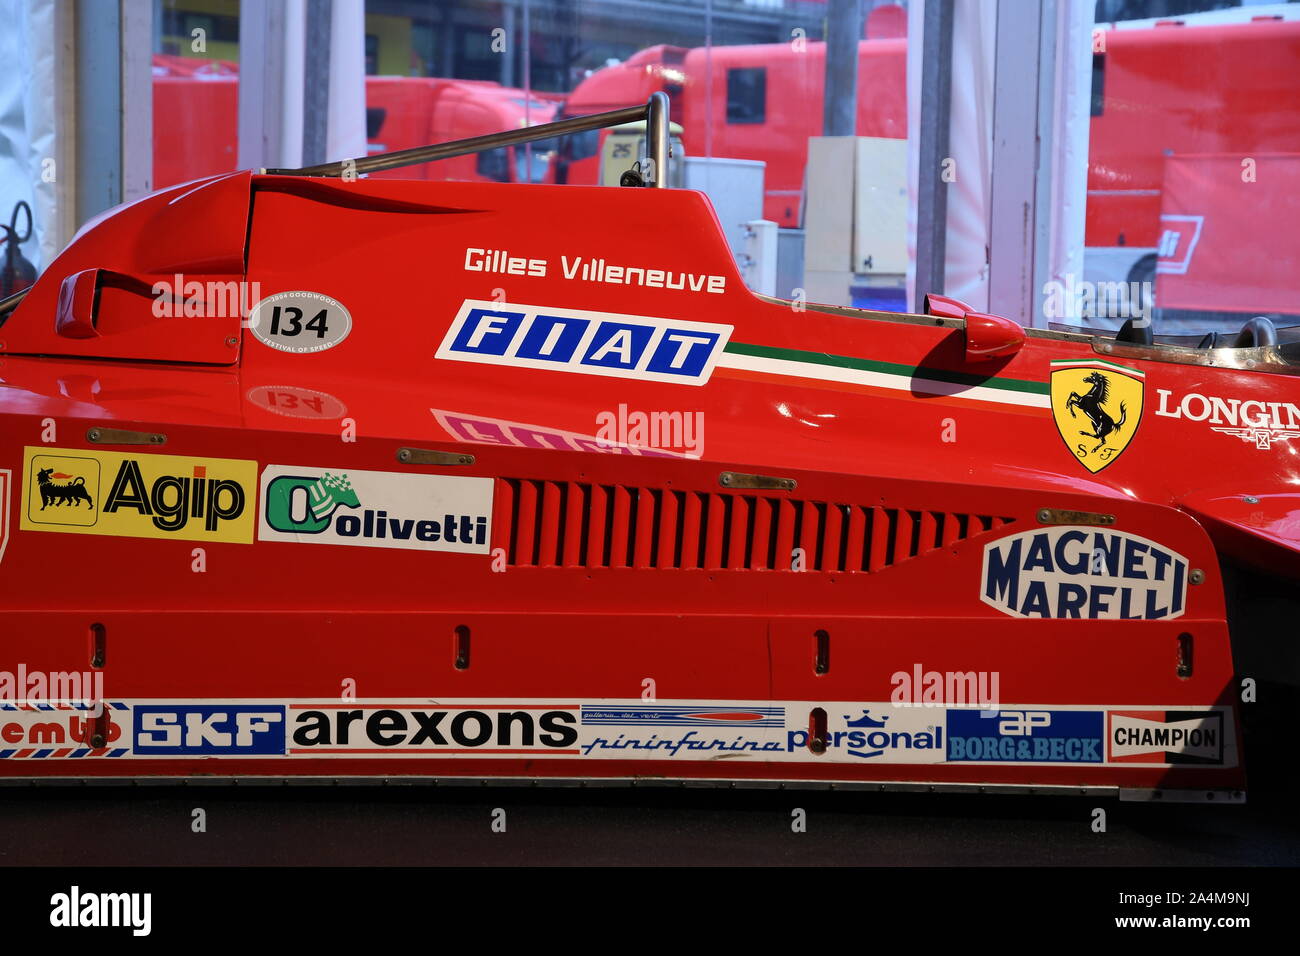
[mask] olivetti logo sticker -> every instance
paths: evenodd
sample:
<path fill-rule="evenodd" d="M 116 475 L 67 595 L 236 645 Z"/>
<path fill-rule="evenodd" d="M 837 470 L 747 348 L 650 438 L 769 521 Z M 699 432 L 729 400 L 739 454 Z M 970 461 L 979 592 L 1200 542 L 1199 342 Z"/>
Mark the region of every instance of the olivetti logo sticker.
<path fill-rule="evenodd" d="M 494 479 L 268 465 L 262 472 L 262 508 L 258 540 L 482 554 L 488 553 Z"/>
<path fill-rule="evenodd" d="M 435 355 L 440 359 L 695 385 L 706 384 L 734 326 L 680 320 L 472 300 L 465 300 Z"/>
<path fill-rule="evenodd" d="M 20 527 L 24 530 L 183 540 L 251 543 L 253 539 L 253 507 L 257 470 L 255 461 L 28 447 L 25 454 Z"/>

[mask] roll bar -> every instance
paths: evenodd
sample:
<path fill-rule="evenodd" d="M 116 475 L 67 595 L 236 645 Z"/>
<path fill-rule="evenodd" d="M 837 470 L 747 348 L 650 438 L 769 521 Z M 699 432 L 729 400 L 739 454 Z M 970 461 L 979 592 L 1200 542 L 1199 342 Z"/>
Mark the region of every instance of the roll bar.
<path fill-rule="evenodd" d="M 269 168 L 260 171 L 267 174 L 330 177 L 377 172 L 580 132 L 611 127 L 631 122 L 646 121 L 648 130 L 647 148 L 651 165 L 647 184 L 654 187 L 666 187 L 669 156 L 669 102 L 666 93 L 655 91 L 644 105 L 566 119 L 546 124 L 437 144 L 380 153 L 364 157 L 292 169 Z"/>

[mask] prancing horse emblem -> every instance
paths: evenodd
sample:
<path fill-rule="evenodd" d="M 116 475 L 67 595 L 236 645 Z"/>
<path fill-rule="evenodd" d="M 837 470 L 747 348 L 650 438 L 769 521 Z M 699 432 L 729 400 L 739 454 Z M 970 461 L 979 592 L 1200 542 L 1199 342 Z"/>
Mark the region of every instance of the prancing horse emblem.
<path fill-rule="evenodd" d="M 1140 423 L 1143 405 L 1145 372 L 1097 360 L 1079 361 L 1058 361 L 1051 364 L 1051 407 L 1058 432 L 1076 458 L 1091 472 L 1096 473 L 1116 460 L 1132 440 Z"/>
<path fill-rule="evenodd" d="M 1093 432 L 1079 431 L 1080 435 L 1099 439 L 1099 443 L 1090 450 L 1095 453 L 1102 447 L 1111 433 L 1120 431 L 1127 420 L 1127 408 L 1125 402 L 1119 402 L 1120 416 L 1118 422 L 1103 408 L 1110 396 L 1109 379 L 1100 372 L 1092 372 L 1086 376 L 1084 381 L 1092 385 L 1088 392 L 1081 396 L 1075 392 L 1071 393 L 1067 401 L 1067 407 L 1073 417 L 1077 408 L 1083 411 L 1089 419 L 1093 428 Z"/>

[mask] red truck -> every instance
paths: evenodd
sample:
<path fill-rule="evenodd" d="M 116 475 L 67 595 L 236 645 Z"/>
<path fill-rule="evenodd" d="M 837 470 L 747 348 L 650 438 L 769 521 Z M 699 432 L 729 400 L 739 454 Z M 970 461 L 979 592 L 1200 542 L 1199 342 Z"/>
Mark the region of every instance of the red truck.
<path fill-rule="evenodd" d="M 1167 153 L 1300 152 L 1300 87 L 1293 81 L 1300 61 L 1300 23 L 1269 16 L 1243 23 L 1189 26 L 1175 20 L 1144 28 L 1104 28 L 1096 37 L 1093 74 L 1086 241 L 1091 260 L 1110 278 L 1151 280 L 1156 266 L 1164 160 Z M 789 228 L 800 224 L 807 137 L 821 135 L 825 44 L 791 43 L 706 48 L 650 47 L 621 64 L 602 69 L 578 85 L 566 103 L 564 115 L 583 115 L 638 103 L 660 88 L 674 98 L 690 153 L 766 162 L 765 216 Z M 907 40 L 868 24 L 868 39 L 859 43 L 858 134 L 903 139 L 907 134 L 906 91 Z M 562 183 L 596 183 L 596 146 L 579 138 L 560 161 Z"/>
<path fill-rule="evenodd" d="M 557 105 L 555 100 L 492 82 L 438 78 L 375 76 L 366 79 L 367 135 L 370 152 L 401 149 L 549 122 L 554 117 Z M 236 169 L 238 159 L 238 70 L 234 63 L 161 55 L 154 58 L 154 185 L 159 188 Z M 382 177 L 464 181 L 541 182 L 548 168 L 552 146 L 537 142 L 526 153 L 508 148 L 445 160 L 414 169 L 375 174 Z"/>

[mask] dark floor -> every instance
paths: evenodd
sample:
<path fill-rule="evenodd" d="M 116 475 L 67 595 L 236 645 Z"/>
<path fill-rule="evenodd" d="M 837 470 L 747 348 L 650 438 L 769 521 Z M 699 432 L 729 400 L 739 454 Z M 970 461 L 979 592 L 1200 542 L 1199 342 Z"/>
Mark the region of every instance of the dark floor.
<path fill-rule="evenodd" d="M 1289 799 L 1253 796 L 1246 806 L 1141 804 L 1084 798 L 893 794 L 811 791 L 747 791 L 660 789 L 467 788 L 418 786 L 313 788 L 221 787 L 36 788 L 0 790 L 0 866 L 63 865 L 330 865 L 735 864 L 969 866 L 988 865 L 1300 865 L 1300 835 Z M 792 833 L 792 811 L 806 811 L 806 832 Z M 191 832 L 194 809 L 206 813 L 206 833 Z M 1106 811 L 1106 833 L 1093 832 L 1093 809 Z M 493 832 L 494 809 L 504 809 L 505 832 Z"/>

